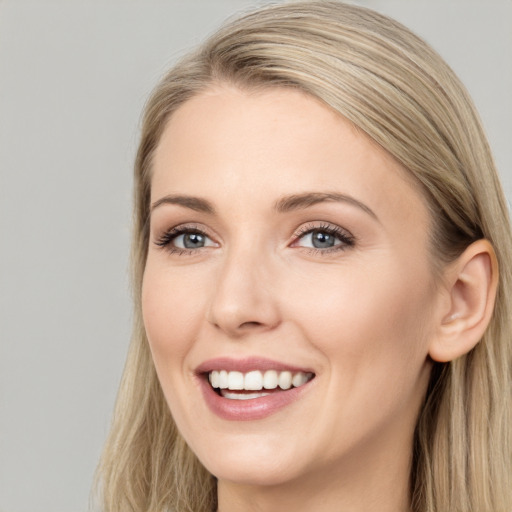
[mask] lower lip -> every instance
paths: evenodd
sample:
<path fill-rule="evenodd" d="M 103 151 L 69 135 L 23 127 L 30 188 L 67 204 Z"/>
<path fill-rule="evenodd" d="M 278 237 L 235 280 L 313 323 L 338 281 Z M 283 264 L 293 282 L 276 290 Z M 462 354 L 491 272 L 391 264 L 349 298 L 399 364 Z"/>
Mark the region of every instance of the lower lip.
<path fill-rule="evenodd" d="M 268 395 L 257 398 L 244 400 L 237 400 L 225 398 L 216 393 L 205 377 L 202 375 L 198 377 L 200 382 L 202 393 L 207 405 L 212 412 L 223 419 L 233 421 L 245 421 L 263 419 L 279 411 L 299 399 L 304 392 L 310 387 L 311 381 L 299 387 L 290 389 L 285 391 L 275 392 Z"/>

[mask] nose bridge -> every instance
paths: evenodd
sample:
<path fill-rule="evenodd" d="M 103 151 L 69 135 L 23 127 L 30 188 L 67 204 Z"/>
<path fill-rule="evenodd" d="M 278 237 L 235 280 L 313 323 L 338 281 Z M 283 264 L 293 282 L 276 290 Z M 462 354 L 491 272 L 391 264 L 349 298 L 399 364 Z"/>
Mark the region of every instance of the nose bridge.
<path fill-rule="evenodd" d="M 253 240 L 247 243 L 238 243 L 227 249 L 219 269 L 209 308 L 209 322 L 233 336 L 240 335 L 249 330 L 273 328 L 279 321 L 278 302 L 274 289 L 273 266 L 270 255 L 260 244 Z"/>

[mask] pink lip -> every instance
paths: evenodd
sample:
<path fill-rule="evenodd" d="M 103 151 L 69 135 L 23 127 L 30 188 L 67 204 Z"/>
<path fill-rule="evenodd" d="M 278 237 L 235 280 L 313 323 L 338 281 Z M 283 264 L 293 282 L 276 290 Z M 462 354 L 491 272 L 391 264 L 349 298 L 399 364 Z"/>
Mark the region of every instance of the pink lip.
<path fill-rule="evenodd" d="M 202 363 L 196 370 L 197 376 L 203 396 L 207 405 L 212 412 L 223 419 L 233 421 L 245 421 L 263 419 L 275 413 L 298 400 L 309 389 L 314 379 L 300 387 L 287 390 L 271 391 L 269 395 L 249 400 L 234 400 L 225 398 L 217 394 L 210 385 L 205 374 L 214 370 L 239 371 L 243 373 L 253 370 L 265 371 L 271 369 L 279 371 L 304 372 L 309 372 L 310 370 L 296 367 L 263 358 L 251 358 L 240 360 L 236 360 L 229 358 L 219 358 Z"/>
<path fill-rule="evenodd" d="M 210 372 L 214 370 L 239 371 L 245 373 L 254 370 L 264 371 L 269 370 L 314 373 L 311 369 L 294 366 L 265 358 L 255 357 L 240 359 L 236 359 L 226 357 L 222 358 L 217 358 L 205 361 L 196 368 L 196 373 L 201 374 Z"/>

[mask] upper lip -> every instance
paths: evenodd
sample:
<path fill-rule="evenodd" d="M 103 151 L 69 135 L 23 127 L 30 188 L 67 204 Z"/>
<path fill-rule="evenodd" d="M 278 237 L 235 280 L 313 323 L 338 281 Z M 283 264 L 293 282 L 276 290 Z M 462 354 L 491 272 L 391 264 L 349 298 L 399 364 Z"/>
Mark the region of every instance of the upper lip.
<path fill-rule="evenodd" d="M 205 361 L 196 368 L 196 373 L 201 374 L 208 373 L 215 370 L 238 371 L 244 373 L 256 370 L 263 371 L 270 370 L 283 371 L 298 372 L 315 373 L 309 368 L 296 366 L 262 357 L 249 357 L 240 359 L 236 359 L 228 357 L 220 357 Z"/>

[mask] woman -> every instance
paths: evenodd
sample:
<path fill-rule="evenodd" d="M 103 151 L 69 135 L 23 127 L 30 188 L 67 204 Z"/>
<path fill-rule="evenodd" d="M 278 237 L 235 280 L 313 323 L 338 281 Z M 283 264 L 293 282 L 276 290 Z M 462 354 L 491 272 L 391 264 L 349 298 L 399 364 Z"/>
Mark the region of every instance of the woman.
<path fill-rule="evenodd" d="M 136 302 L 136 324 L 112 428 L 99 471 L 105 511 L 346 510 L 504 512 L 512 509 L 510 486 L 510 263 L 511 239 L 507 208 L 484 134 L 467 93 L 447 65 L 426 44 L 396 22 L 369 10 L 334 2 L 300 2 L 264 8 L 227 25 L 170 71 L 153 93 L 147 105 L 135 171 L 134 289 Z"/>

